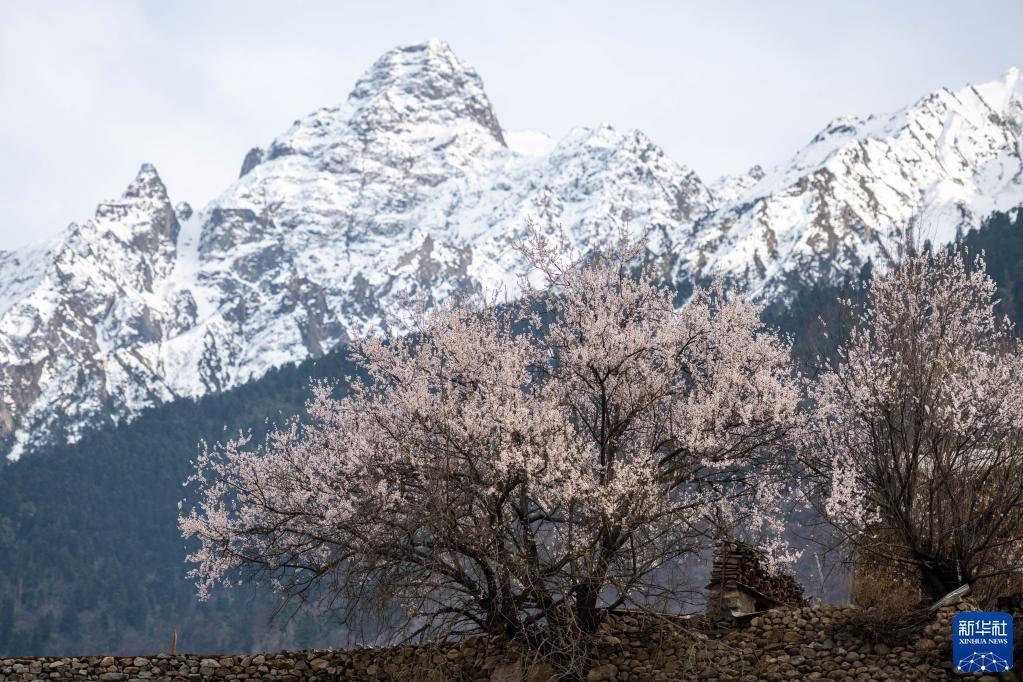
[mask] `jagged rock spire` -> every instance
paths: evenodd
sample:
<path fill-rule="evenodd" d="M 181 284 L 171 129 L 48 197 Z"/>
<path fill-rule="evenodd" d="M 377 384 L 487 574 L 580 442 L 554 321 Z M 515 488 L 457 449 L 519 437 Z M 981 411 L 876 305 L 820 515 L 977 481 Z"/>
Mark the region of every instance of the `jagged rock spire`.
<path fill-rule="evenodd" d="M 448 120 L 452 117 L 467 117 L 489 131 L 501 144 L 505 144 L 502 130 L 483 87 L 482 80 L 473 68 L 460 60 L 445 41 L 431 39 L 422 43 L 400 47 L 385 53 L 356 84 L 349 97 L 349 103 L 357 109 L 352 121 L 368 129 L 392 122 L 410 124 L 432 120 Z"/>

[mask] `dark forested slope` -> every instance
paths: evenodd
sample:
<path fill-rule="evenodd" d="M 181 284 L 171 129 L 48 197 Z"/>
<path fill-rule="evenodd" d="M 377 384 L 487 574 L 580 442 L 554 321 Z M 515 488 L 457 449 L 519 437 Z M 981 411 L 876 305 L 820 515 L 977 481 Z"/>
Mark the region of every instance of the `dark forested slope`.
<path fill-rule="evenodd" d="M 997 296 L 1000 300 L 1000 309 L 1010 317 L 1018 326 L 1023 325 L 1023 208 L 1007 213 L 994 213 L 980 230 L 970 230 L 961 241 L 962 248 L 971 254 L 983 253 L 987 271 L 998 284 Z"/>
<path fill-rule="evenodd" d="M 186 495 L 182 485 L 201 439 L 214 442 L 245 428 L 260 438 L 267 424 L 301 412 L 311 377 L 340 378 L 353 371 L 342 350 L 322 358 L 273 371 L 260 380 L 195 402 L 182 400 L 147 412 L 129 424 L 92 433 L 79 442 L 28 454 L 16 463 L 0 467 L 0 655 L 152 652 L 169 649 L 172 630 L 178 629 L 180 649 L 198 651 L 265 649 L 286 646 L 338 646 L 344 635 L 335 622 L 306 615 L 267 623 L 276 601 L 269 593 L 242 589 L 221 593 L 208 604 L 198 604 L 192 584 L 184 578 L 186 549 L 177 529 L 178 502 Z"/>

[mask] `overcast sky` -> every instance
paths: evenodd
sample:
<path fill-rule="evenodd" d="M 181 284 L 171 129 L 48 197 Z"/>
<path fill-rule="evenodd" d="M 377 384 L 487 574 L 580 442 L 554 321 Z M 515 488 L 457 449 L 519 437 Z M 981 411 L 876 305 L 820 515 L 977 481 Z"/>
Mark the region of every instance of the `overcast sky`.
<path fill-rule="evenodd" d="M 709 183 L 719 175 L 783 162 L 834 116 L 892 111 L 937 88 L 995 80 L 1011 65 L 1023 65 L 1023 2 L 943 3 L 927 2 L 741 2 L 433 2 L 133 2 L 0 0 L 0 248 L 11 248 L 53 236 L 71 221 L 90 217 L 98 200 L 119 195 L 143 161 L 155 164 L 174 198 L 200 207 L 235 178 L 246 150 L 266 144 L 303 114 L 344 100 L 356 79 L 380 54 L 397 45 L 441 37 L 481 74 L 503 128 L 542 130 L 558 138 L 573 127 L 607 122 L 620 129 L 640 128 Z"/>

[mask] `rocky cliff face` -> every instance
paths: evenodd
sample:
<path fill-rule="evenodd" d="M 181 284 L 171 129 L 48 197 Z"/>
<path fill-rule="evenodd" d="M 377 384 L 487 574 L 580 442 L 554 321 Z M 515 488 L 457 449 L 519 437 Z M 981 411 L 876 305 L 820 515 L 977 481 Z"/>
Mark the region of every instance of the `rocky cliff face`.
<path fill-rule="evenodd" d="M 783 167 L 722 180 L 709 187 L 640 132 L 581 127 L 556 143 L 540 135 L 504 131 L 477 75 L 438 40 L 390 51 L 374 64 L 341 105 L 321 109 L 299 120 L 282 136 L 246 154 L 240 178 L 199 212 L 181 203 L 175 208 L 154 168 L 146 165 L 119 200 L 99 205 L 96 216 L 48 246 L 0 255 L 0 451 L 15 458 L 28 447 L 55 439 L 75 440 L 86 427 L 129 418 L 150 405 L 223 389 L 256 378 L 272 367 L 322 353 L 349 338 L 381 327 L 401 331 L 401 302 L 418 294 L 440 299 L 462 291 L 502 289 L 513 297 L 522 263 L 513 247 L 529 220 L 582 252 L 614 240 L 619 226 L 647 237 L 650 253 L 682 280 L 723 274 L 753 294 L 782 297 L 793 286 L 894 254 L 906 230 L 916 225 L 924 236 L 943 241 L 994 210 L 1023 203 L 1021 145 L 1023 87 L 1015 70 L 998 82 L 958 91 L 941 91 L 892 116 L 837 120 Z"/>
<path fill-rule="evenodd" d="M 15 454 L 35 438 L 75 439 L 82 430 L 102 419 L 118 420 L 136 414 L 138 406 L 175 398 L 175 392 L 167 385 L 158 350 L 162 341 L 194 323 L 194 312 L 179 304 L 190 295 L 172 285 L 178 258 L 179 221 L 155 169 L 145 164 L 120 199 L 100 204 L 92 220 L 70 226 L 62 239 L 48 246 L 0 256 L 0 362 L 0 431 Z"/>

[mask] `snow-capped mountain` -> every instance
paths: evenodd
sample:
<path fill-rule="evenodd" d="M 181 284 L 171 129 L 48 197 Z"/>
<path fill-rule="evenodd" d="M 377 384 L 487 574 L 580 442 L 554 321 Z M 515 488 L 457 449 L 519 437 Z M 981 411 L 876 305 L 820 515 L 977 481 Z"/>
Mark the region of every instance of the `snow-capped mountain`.
<path fill-rule="evenodd" d="M 745 176 L 724 179 L 711 188 L 717 200 L 716 210 L 700 220 L 681 255 L 678 273 L 726 273 L 746 289 L 770 298 L 796 285 L 860 267 L 868 258 L 884 265 L 904 243 L 908 231 L 916 241 L 948 242 L 995 211 L 1023 204 L 1023 84 L 1019 70 L 1012 68 L 998 81 L 953 91 L 942 89 L 891 115 L 835 119 L 786 164 L 765 173 L 756 167 Z"/>
<path fill-rule="evenodd" d="M 248 153 L 238 180 L 194 217 L 188 208 L 176 211 L 154 168 L 146 166 L 120 200 L 103 204 L 94 218 L 45 249 L 0 255 L 0 419 L 0 432 L 11 454 L 48 439 L 75 439 L 84 427 L 132 416 L 149 405 L 231 387 L 259 376 L 269 368 L 323 353 L 345 339 L 378 326 L 403 296 L 425 289 L 439 299 L 456 290 L 516 285 L 517 255 L 513 247 L 531 215 L 548 228 L 556 223 L 567 241 L 586 249 L 613 237 L 608 223 L 614 216 L 659 230 L 655 247 L 665 252 L 672 248 L 667 236 L 710 210 L 711 195 L 692 172 L 675 163 L 640 132 L 620 133 L 608 127 L 577 130 L 555 145 L 539 135 L 506 135 L 499 124 L 477 74 L 438 40 L 386 53 L 357 84 L 344 104 L 310 113 L 268 146 Z"/>
<path fill-rule="evenodd" d="M 247 153 L 240 178 L 196 214 L 185 204 L 174 205 L 155 169 L 146 164 L 120 199 L 99 205 L 96 216 L 46 246 L 0 255 L 0 451 L 15 456 L 38 443 L 77 438 L 84 428 L 129 418 L 150 405 L 224 389 L 257 378 L 272 367 L 322 354 L 352 336 L 392 323 L 405 297 L 423 292 L 439 299 L 458 291 L 502 288 L 513 296 L 521 264 L 514 245 L 529 219 L 583 251 L 613 240 L 620 225 L 647 237 L 651 254 L 680 279 L 724 274 L 759 296 L 780 296 L 792 285 L 892 254 L 911 224 L 943 241 L 995 210 L 1023 203 L 1021 149 L 1023 87 L 1014 71 L 998 82 L 957 92 L 941 91 L 892 116 L 840 120 L 830 125 L 788 164 L 706 184 L 638 131 L 620 132 L 606 126 L 576 129 L 557 143 L 540 134 L 504 131 L 476 74 L 440 40 L 393 50 L 377 61 L 341 105 L 314 111 L 268 145 Z"/>
<path fill-rule="evenodd" d="M 119 200 L 99 204 L 94 218 L 80 225 L 72 224 L 62 238 L 49 246 L 0 255 L 0 430 L 15 455 L 25 444 L 57 435 L 73 440 L 102 414 L 117 418 L 132 415 L 142 406 L 174 398 L 155 355 L 161 344 L 187 330 L 195 317 L 189 318 L 189 293 L 169 286 L 177 265 L 180 224 L 155 169 L 146 164 Z"/>

